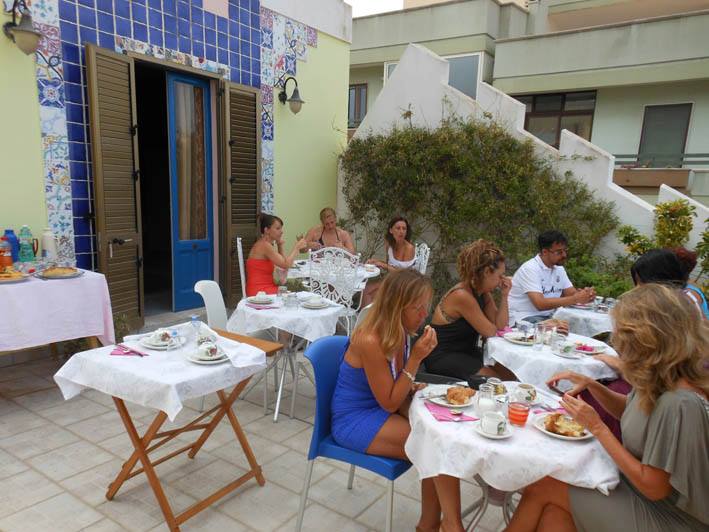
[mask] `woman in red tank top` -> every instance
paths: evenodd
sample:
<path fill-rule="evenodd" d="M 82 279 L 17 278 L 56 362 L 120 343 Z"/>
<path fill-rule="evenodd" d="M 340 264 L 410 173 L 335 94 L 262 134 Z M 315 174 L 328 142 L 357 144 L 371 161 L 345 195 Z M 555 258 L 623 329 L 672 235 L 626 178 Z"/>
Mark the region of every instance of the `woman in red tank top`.
<path fill-rule="evenodd" d="M 255 296 L 260 290 L 269 294 L 277 294 L 277 287 L 274 282 L 273 275 L 274 267 L 277 266 L 286 270 L 291 267 L 297 254 L 307 246 L 307 242 L 301 238 L 295 244 L 290 254 L 286 255 L 283 250 L 285 243 L 283 239 L 283 222 L 278 216 L 264 214 L 260 215 L 260 228 L 261 236 L 252 247 L 245 265 L 246 273 L 246 296 Z"/>

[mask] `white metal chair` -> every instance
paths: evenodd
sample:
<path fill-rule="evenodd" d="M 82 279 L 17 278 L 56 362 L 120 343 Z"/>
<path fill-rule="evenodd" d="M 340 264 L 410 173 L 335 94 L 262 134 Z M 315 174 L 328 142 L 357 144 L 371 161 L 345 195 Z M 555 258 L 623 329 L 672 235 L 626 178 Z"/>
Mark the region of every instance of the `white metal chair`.
<path fill-rule="evenodd" d="M 426 272 L 430 254 L 430 248 L 425 242 L 421 242 L 415 245 L 415 259 L 414 268 L 424 275 L 426 274 Z"/>
<path fill-rule="evenodd" d="M 357 318 L 353 331 L 360 325 L 371 308 L 373 304 L 374 303 L 370 303 L 360 310 L 358 315 Z"/>
<path fill-rule="evenodd" d="M 227 313 L 221 290 L 217 282 L 210 280 L 202 280 L 195 283 L 194 290 L 196 293 L 200 294 L 205 304 L 207 315 L 207 321 L 210 328 L 226 329 L 227 319 Z"/>
<path fill-rule="evenodd" d="M 246 292 L 245 288 L 246 284 L 245 273 L 244 256 L 243 252 L 242 239 L 241 237 L 236 237 L 236 242 L 238 258 L 239 263 L 240 277 L 242 292 L 242 297 L 245 298 L 246 296 Z"/>
<path fill-rule="evenodd" d="M 351 320 L 357 316 L 357 310 L 352 305 L 354 295 L 358 290 L 357 270 L 360 262 L 360 254 L 354 255 L 343 249 L 334 247 L 326 247 L 315 251 L 310 251 L 310 290 L 315 293 L 329 300 L 345 306 L 339 318 L 345 318 L 347 335 L 349 336 L 351 328 Z"/>

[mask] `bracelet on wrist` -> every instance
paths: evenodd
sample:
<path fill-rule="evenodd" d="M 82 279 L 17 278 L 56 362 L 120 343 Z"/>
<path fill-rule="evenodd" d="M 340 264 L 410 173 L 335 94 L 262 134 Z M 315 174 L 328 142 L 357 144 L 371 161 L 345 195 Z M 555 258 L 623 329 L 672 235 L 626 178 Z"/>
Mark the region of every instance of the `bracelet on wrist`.
<path fill-rule="evenodd" d="M 409 378 L 412 383 L 415 381 L 415 377 L 408 371 L 405 369 L 403 369 L 401 370 L 404 375 Z"/>

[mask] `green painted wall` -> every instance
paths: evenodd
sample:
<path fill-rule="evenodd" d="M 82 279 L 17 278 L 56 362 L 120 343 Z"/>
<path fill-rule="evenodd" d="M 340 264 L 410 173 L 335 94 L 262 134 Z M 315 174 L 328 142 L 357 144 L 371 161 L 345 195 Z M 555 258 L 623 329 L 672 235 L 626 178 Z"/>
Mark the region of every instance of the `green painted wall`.
<path fill-rule="evenodd" d="M 29 225 L 34 235 L 38 238 L 47 224 L 47 216 L 44 190 L 43 165 L 38 100 L 35 76 L 35 64 L 33 56 L 26 56 L 7 38 L 0 36 L 0 100 L 3 104 L 2 109 L 2 127 L 0 127 L 0 159 L 2 163 L 0 174 L 0 230 L 10 227 L 18 230 L 24 224 Z M 10 18 L 4 15 L 0 19 L 0 23 L 4 23 Z"/>
<path fill-rule="evenodd" d="M 350 44 L 319 32 L 317 48 L 309 48 L 307 62 L 298 62 L 296 75 L 301 96 L 305 102 L 299 114 L 293 116 L 287 104 L 281 105 L 274 90 L 274 112 L 275 130 L 274 153 L 274 201 L 275 213 L 284 219 L 288 250 L 292 246 L 296 235 L 319 223 L 318 214 L 324 206 L 336 207 L 337 177 L 337 158 L 346 145 L 349 53 Z M 293 84 L 289 82 L 289 93 Z"/>

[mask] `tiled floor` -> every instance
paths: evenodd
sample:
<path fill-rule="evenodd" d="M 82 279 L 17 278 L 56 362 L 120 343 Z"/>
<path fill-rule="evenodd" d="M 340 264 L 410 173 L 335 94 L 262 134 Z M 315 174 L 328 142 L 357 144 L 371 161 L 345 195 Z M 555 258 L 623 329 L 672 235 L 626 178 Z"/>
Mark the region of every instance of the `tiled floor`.
<path fill-rule="evenodd" d="M 167 531 L 154 496 L 143 475 L 127 481 L 113 501 L 107 501 L 103 494 L 132 448 L 110 398 L 93 390 L 65 402 L 51 378 L 61 363 L 45 359 L 0 368 L 0 530 L 5 531 Z M 180 527 L 187 531 L 294 530 L 314 411 L 314 396 L 311 384 L 303 378 L 301 388 L 305 395 L 297 398 L 295 420 L 283 413 L 276 425 L 270 415 L 264 417 L 261 403 L 262 389 L 258 386 L 234 406 L 268 482 L 261 488 L 252 480 Z M 315 466 L 304 531 L 350 531 L 383 530 L 385 515 L 385 482 L 375 475 L 359 470 L 352 490 L 346 490 L 348 465 L 320 459 Z M 156 467 L 174 510 L 179 511 L 243 473 L 248 466 L 229 426 L 224 421 L 193 461 L 183 455 Z M 395 530 L 413 530 L 419 514 L 419 487 L 413 468 L 395 483 Z M 478 529 L 487 532 L 502 528 L 501 511 L 491 507 Z M 155 414 L 140 406 L 128 407 L 142 429 Z M 462 487 L 464 505 L 472 502 L 480 490 L 465 482 Z M 198 401 L 193 401 L 178 417 L 179 421 L 196 416 Z M 166 452 L 185 443 L 166 444 Z M 285 400 L 283 408 L 288 411 L 290 400 Z M 215 399 L 207 398 L 207 406 L 214 404 Z"/>

